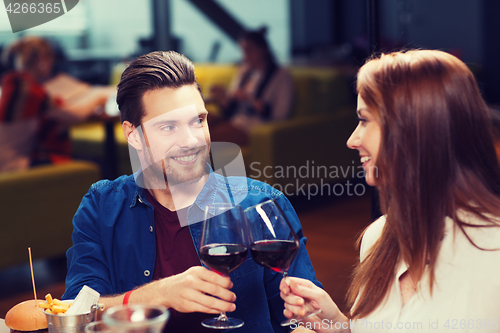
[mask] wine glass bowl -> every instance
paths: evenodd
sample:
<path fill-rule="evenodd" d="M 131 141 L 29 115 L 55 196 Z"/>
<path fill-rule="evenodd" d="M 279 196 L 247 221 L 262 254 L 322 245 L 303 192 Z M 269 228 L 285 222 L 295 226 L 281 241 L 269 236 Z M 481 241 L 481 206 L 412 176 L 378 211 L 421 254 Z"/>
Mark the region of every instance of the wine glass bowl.
<path fill-rule="evenodd" d="M 200 258 L 205 265 L 212 270 L 215 271 L 224 276 L 228 276 L 233 271 L 243 263 L 247 256 L 247 247 L 240 244 L 209 244 L 201 247 L 200 250 Z"/>
<path fill-rule="evenodd" d="M 226 203 L 215 203 L 206 206 L 203 224 L 199 251 L 201 260 L 205 266 L 223 276 L 227 276 L 244 262 L 248 254 L 247 241 L 241 207 Z M 203 320 L 202 325 L 209 328 L 220 329 L 229 329 L 241 327 L 245 324 L 242 320 L 228 317 L 223 311 L 219 317 Z"/>
<path fill-rule="evenodd" d="M 269 200 L 245 209 L 244 214 L 250 231 L 249 236 L 250 250 L 253 260 L 259 264 L 284 275 L 286 277 L 289 268 L 299 250 L 299 239 L 285 216 L 278 205 L 273 200 Z"/>
<path fill-rule="evenodd" d="M 288 275 L 288 271 L 299 250 L 300 245 L 299 238 L 285 215 L 275 200 L 269 200 L 243 210 L 249 232 L 249 246 L 252 257 L 255 262 L 274 271 L 282 274 L 285 280 Z M 282 326 L 289 326 L 298 320 L 306 318 L 320 312 L 320 310 L 315 310 L 308 313 L 302 318 L 294 318 L 281 323 Z"/>
<path fill-rule="evenodd" d="M 251 254 L 254 261 L 261 265 L 269 268 L 272 270 L 287 276 L 287 271 L 296 255 L 298 251 L 298 246 L 296 242 L 292 240 L 260 240 L 262 241 L 257 241 L 251 244 L 250 249 Z"/>

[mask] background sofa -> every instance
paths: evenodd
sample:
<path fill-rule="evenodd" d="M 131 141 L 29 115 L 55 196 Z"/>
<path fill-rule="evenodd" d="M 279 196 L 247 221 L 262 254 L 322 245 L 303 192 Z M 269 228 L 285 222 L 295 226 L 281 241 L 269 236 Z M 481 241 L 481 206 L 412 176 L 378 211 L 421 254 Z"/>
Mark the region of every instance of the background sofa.
<path fill-rule="evenodd" d="M 24 171 L 0 173 L 0 234 L 2 238 L 0 245 L 0 269 L 15 265 L 28 263 L 28 247 L 32 248 L 33 260 L 47 258 L 64 256 L 68 248 L 72 245 L 71 236 L 73 228 L 72 219 L 83 197 L 93 182 L 99 180 L 100 172 L 98 165 L 90 162 L 80 161 L 73 161 L 63 164 L 34 167 Z"/>

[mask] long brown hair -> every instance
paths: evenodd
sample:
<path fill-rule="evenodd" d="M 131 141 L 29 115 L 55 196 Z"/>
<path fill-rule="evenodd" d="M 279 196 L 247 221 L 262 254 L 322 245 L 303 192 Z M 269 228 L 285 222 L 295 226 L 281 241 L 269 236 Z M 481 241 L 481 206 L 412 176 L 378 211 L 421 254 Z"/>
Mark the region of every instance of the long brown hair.
<path fill-rule="evenodd" d="M 500 170 L 494 147 L 489 109 L 483 99 L 473 75 L 464 63 L 446 52 L 425 50 L 413 50 L 382 55 L 367 62 L 359 71 L 357 81 L 357 91 L 381 126 L 382 132 L 381 144 L 376 162 L 379 173 L 377 181 L 382 211 L 386 216 L 386 222 L 381 236 L 355 271 L 348 297 L 351 305 L 356 301 L 351 313 L 351 317 L 364 317 L 376 309 L 386 297 L 395 277 L 396 265 L 401 258 L 408 264 L 409 273 L 415 282 L 421 281 L 427 263 L 429 268 L 431 293 L 435 276 L 434 271 L 440 243 L 443 237 L 445 217 L 450 217 L 474 246 L 478 247 L 467 235 L 466 230 L 469 225 L 457 216 L 457 210 L 470 212 L 485 222 L 479 226 L 498 226 L 486 215 L 500 216 Z"/>

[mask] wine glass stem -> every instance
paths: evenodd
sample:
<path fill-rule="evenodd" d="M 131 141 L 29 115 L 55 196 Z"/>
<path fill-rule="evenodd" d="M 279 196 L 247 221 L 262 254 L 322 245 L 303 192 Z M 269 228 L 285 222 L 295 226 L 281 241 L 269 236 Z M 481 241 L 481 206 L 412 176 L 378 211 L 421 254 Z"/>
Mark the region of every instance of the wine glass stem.
<path fill-rule="evenodd" d="M 284 281 L 289 287 L 290 289 L 290 285 L 288 281 L 287 282 L 287 277 L 289 276 L 287 271 L 285 271 L 282 273 Z"/>
<path fill-rule="evenodd" d="M 227 318 L 226 312 L 221 312 L 218 318 L 219 321 L 228 321 L 228 316 Z"/>

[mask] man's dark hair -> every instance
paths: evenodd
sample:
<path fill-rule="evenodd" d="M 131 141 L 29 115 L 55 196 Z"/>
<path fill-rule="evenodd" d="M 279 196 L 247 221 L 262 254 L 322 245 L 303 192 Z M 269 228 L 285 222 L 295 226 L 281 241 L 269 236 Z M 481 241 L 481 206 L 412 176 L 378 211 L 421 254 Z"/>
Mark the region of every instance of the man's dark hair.
<path fill-rule="evenodd" d="M 179 88 L 185 85 L 196 84 L 201 93 L 200 88 L 195 79 L 194 66 L 192 62 L 183 55 L 173 51 L 164 52 L 162 51 L 155 51 L 139 57 L 131 63 L 125 70 L 118 85 L 117 102 L 121 115 L 121 122 L 128 121 L 136 127 L 141 126 L 141 121 L 144 116 L 145 112 L 142 98 L 146 92 L 167 87 L 172 88 Z"/>

